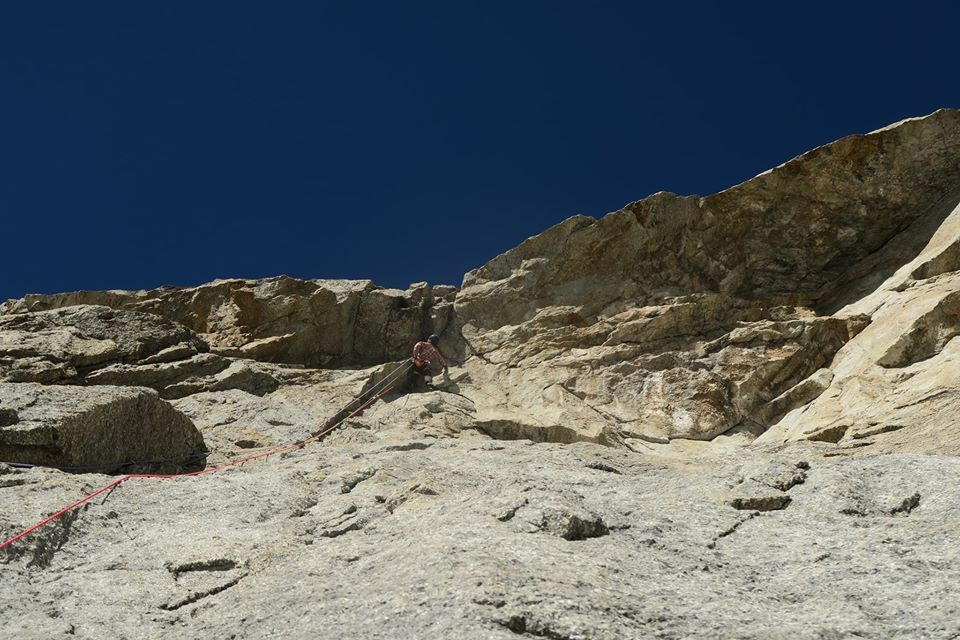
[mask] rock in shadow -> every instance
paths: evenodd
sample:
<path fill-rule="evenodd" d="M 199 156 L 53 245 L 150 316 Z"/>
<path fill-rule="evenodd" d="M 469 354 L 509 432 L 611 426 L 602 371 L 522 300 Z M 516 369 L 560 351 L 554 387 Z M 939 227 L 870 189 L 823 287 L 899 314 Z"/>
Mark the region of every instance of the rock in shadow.
<path fill-rule="evenodd" d="M 55 555 L 70 538 L 73 531 L 73 526 L 80 514 L 80 510 L 72 510 L 62 515 L 47 526 L 31 534 L 2 550 L 2 556 L 0 562 L 7 562 L 27 555 L 31 557 L 26 566 L 44 569 L 49 567 Z"/>

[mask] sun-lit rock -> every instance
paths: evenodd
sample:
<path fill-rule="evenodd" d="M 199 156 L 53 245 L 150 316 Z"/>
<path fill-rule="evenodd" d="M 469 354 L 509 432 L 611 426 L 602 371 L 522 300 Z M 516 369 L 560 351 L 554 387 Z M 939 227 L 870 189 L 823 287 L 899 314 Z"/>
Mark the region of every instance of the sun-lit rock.
<path fill-rule="evenodd" d="M 206 446 L 209 473 L 187 478 L 130 480 L 0 551 L 0 620 L 10 637 L 356 637 L 360 638 L 949 637 L 958 631 L 954 589 L 960 577 L 958 459 L 960 394 L 960 111 L 946 110 L 820 147 L 728 190 L 706 197 L 658 193 L 600 218 L 571 217 L 465 275 L 461 289 L 417 283 L 404 291 L 380 288 L 365 280 L 225 280 L 189 288 L 31 295 L 0 307 L 0 462 L 31 446 L 40 465 L 149 454 L 172 456 Z M 0 543 L 111 479 L 0 463 Z M 409 348 L 432 332 L 452 365 L 423 393 L 407 393 Z"/>

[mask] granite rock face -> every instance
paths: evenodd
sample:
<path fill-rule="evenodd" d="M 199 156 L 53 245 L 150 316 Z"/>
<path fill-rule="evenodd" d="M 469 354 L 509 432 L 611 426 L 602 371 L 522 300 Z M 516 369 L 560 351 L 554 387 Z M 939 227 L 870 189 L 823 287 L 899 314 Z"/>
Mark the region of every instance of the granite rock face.
<path fill-rule="evenodd" d="M 207 449 L 208 474 L 167 479 L 133 479 L 0 551 L 0 626 L 16 637 L 124 637 L 589 638 L 952 637 L 960 635 L 960 609 L 955 605 L 960 497 L 958 485 L 960 358 L 960 111 L 945 110 L 823 146 L 719 194 L 703 197 L 659 193 L 600 218 L 572 217 L 466 275 L 461 288 L 415 284 L 405 291 L 378 288 L 368 281 L 226 280 L 190 288 L 32 295 L 0 306 L 0 460 L 33 446 L 33 463 L 65 467 L 99 454 L 112 464 Z M 0 465 L 0 543 L 112 477 Z M 452 368 L 425 393 L 401 393 L 402 371 L 412 343 L 436 332 Z M 324 439 L 302 444 L 338 414 L 346 419 Z M 342 409 L 361 394 L 372 401 L 360 411 Z"/>
<path fill-rule="evenodd" d="M 16 637 L 101 637 L 105 628 L 122 635 L 161 638 L 203 637 L 492 638 L 684 638 L 949 637 L 960 630 L 954 592 L 960 565 L 954 532 L 960 523 L 956 458 L 899 454 L 851 459 L 821 457 L 831 445 L 799 446 L 788 452 L 745 450 L 731 456 L 669 460 L 586 443 L 570 445 L 422 438 L 399 444 L 348 442 L 357 429 L 351 426 L 321 447 L 296 451 L 280 463 L 268 462 L 217 475 L 169 481 L 146 480 L 124 483 L 108 499 L 9 553 L 0 575 L 0 603 L 5 631 Z M 23 499 L 3 506 L 4 527 L 30 523 L 35 509 L 75 497 L 82 479 L 34 469 L 1 475 Z"/>

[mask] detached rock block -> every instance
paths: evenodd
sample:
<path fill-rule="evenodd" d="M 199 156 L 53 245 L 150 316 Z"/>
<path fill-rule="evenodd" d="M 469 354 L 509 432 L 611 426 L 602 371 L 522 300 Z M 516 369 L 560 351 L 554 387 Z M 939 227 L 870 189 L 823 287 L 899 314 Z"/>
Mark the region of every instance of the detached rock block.
<path fill-rule="evenodd" d="M 134 463 L 133 469 L 167 472 L 202 466 L 205 446 L 202 436 L 190 419 L 175 409 L 154 391 L 146 388 L 101 386 L 89 387 L 67 386 L 48 386 L 31 383 L 0 383 L 0 402 L 19 418 L 16 423 L 0 427 L 0 461 L 24 463 L 81 471 L 115 471 Z"/>
<path fill-rule="evenodd" d="M 521 519 L 526 521 L 532 526 L 530 530 L 557 536 L 568 541 L 580 541 L 609 535 L 610 530 L 601 517 L 579 506 L 565 505 L 546 505 L 542 507 L 529 509 Z"/>

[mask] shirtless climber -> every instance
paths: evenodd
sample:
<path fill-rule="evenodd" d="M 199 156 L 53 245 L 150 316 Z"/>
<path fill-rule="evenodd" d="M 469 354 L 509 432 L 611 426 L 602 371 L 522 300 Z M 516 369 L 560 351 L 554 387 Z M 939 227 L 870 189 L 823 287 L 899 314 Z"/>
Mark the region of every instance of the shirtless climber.
<path fill-rule="evenodd" d="M 413 346 L 412 389 L 420 388 L 419 380 L 422 379 L 427 389 L 434 389 L 432 382 L 434 372 L 433 365 L 441 365 L 445 376 L 448 372 L 447 363 L 437 348 L 440 337 L 434 333 L 425 341 L 420 341 Z"/>

